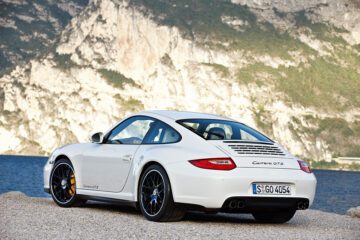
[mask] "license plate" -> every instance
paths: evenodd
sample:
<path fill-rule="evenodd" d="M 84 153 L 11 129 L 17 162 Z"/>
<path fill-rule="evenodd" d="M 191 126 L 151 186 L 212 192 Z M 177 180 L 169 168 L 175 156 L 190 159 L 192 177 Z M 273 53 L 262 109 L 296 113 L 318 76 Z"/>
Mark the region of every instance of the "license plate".
<path fill-rule="evenodd" d="M 253 183 L 252 186 L 253 194 L 260 195 L 291 195 L 291 185 L 287 184 L 270 184 L 257 183 Z"/>

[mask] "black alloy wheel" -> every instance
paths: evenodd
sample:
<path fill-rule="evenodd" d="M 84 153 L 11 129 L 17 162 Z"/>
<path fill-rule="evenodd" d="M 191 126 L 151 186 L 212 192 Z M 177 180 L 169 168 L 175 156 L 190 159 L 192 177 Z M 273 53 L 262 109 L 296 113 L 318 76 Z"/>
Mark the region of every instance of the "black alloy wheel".
<path fill-rule="evenodd" d="M 62 159 L 57 161 L 54 166 L 51 173 L 50 182 L 50 190 L 52 197 L 56 204 L 62 207 L 68 207 L 85 202 L 85 200 L 78 199 L 76 195 L 76 185 L 75 174 L 71 162 L 67 159 Z"/>
<path fill-rule="evenodd" d="M 175 221 L 179 220 L 184 216 L 185 212 L 184 210 L 175 205 L 172 195 L 171 190 L 170 182 L 167 175 L 165 171 L 161 166 L 157 165 L 152 165 L 144 171 L 140 180 L 139 188 L 138 192 L 140 208 L 143 214 L 148 220 L 155 221 Z"/>
<path fill-rule="evenodd" d="M 143 180 L 142 187 L 142 195 L 141 200 L 145 210 L 148 215 L 153 216 L 159 213 L 159 212 L 163 206 L 164 201 L 165 197 L 164 190 L 165 190 L 165 186 L 163 178 L 161 174 L 158 170 L 153 169 L 147 173 Z"/>

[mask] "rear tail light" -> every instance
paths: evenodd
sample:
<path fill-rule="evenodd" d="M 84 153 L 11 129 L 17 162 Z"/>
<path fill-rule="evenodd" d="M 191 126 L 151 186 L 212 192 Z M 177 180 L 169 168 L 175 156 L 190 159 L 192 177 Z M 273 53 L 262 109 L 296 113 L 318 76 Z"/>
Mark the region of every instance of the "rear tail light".
<path fill-rule="evenodd" d="M 210 158 L 206 159 L 190 160 L 189 162 L 195 166 L 201 168 L 205 169 L 220 170 L 231 170 L 235 168 L 236 168 L 236 164 L 234 162 L 231 158 Z"/>
<path fill-rule="evenodd" d="M 304 161 L 298 160 L 299 165 L 301 170 L 302 170 L 307 173 L 312 173 L 312 171 L 309 165 Z"/>

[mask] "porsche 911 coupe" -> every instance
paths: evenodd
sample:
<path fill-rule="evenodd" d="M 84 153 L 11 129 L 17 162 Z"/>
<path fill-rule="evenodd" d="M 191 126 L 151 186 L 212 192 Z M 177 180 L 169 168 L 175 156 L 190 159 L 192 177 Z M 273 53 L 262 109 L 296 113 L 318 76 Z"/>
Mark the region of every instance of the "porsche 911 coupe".
<path fill-rule="evenodd" d="M 140 209 L 145 218 L 152 221 L 173 221 L 180 220 L 188 210 L 214 213 L 218 212 L 235 213 L 251 213 L 258 222 L 283 223 L 289 221 L 297 210 L 305 210 L 313 203 L 316 187 L 316 179 L 307 163 L 292 155 L 281 146 L 266 136 L 244 124 L 227 118 L 214 115 L 191 112 L 165 111 L 145 111 L 131 116 L 120 122 L 105 133 L 97 132 L 90 137 L 91 142 L 67 145 L 57 149 L 52 153 L 44 167 L 44 190 L 50 194 L 57 205 L 67 207 L 83 204 L 88 200 L 117 202 L 131 205 Z"/>

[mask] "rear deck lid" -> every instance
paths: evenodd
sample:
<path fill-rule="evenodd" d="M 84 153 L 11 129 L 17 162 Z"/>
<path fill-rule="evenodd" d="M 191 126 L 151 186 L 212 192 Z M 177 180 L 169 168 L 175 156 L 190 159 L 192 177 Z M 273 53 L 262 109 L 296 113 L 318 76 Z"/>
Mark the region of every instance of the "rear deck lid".
<path fill-rule="evenodd" d="M 215 141 L 207 141 L 212 144 L 213 144 L 232 158 L 236 162 L 237 167 L 250 168 L 268 168 L 291 169 L 300 169 L 297 160 L 290 154 L 278 144 L 270 142 L 241 141 L 219 141 L 213 140 Z"/>

